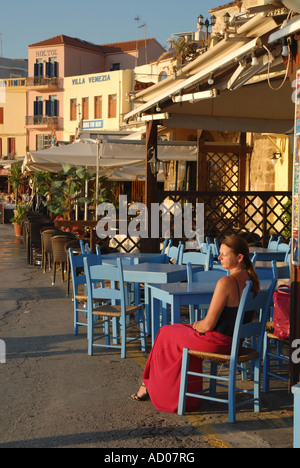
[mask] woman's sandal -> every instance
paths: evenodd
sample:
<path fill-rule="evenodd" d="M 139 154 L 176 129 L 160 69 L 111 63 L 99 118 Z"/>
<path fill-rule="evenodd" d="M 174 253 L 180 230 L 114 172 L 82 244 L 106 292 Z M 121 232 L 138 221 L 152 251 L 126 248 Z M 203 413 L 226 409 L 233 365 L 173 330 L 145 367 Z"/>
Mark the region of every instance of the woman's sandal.
<path fill-rule="evenodd" d="M 148 392 L 146 388 L 146 393 L 141 397 L 139 396 L 137 392 L 135 394 L 131 395 L 131 398 L 136 401 L 144 401 L 150 398 Z M 141 384 L 141 387 L 147 388 L 146 387 L 144 384 Z"/>

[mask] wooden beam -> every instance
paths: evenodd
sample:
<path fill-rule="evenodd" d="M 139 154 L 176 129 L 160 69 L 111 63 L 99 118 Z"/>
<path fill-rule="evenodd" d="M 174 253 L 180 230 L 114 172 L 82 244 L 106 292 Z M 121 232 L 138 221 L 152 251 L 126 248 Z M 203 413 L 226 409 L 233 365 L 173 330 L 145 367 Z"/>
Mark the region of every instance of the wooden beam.
<path fill-rule="evenodd" d="M 153 240 L 151 237 L 151 205 L 158 202 L 157 185 L 157 180 L 155 176 L 151 173 L 150 166 L 148 162 L 151 159 L 151 155 L 149 155 L 149 149 L 153 147 L 157 151 L 157 121 L 149 121 L 146 125 L 146 166 L 145 171 L 146 175 L 145 186 L 145 204 L 147 208 L 148 218 L 148 239 L 142 239 L 142 251 L 145 252 L 154 252 L 154 253 L 159 251 L 159 239 L 154 238 Z"/>

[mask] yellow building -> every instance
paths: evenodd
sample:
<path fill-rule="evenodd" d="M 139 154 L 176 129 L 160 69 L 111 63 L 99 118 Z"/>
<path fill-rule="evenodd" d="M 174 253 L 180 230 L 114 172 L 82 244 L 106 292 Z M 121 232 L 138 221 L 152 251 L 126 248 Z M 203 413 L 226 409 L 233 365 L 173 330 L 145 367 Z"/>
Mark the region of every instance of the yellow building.
<path fill-rule="evenodd" d="M 116 131 L 120 129 L 124 114 L 130 110 L 130 104 L 128 101 L 127 95 L 132 89 L 133 70 L 118 70 L 99 73 L 68 77 L 64 78 L 64 141 L 71 141 L 75 138 L 78 130 L 82 131 L 91 132 L 101 130 Z"/>
<path fill-rule="evenodd" d="M 26 151 L 26 133 L 24 117 L 26 114 L 26 78 L 16 78 L 14 79 L 8 79 L 0 80 L 0 159 L 23 157 Z"/>

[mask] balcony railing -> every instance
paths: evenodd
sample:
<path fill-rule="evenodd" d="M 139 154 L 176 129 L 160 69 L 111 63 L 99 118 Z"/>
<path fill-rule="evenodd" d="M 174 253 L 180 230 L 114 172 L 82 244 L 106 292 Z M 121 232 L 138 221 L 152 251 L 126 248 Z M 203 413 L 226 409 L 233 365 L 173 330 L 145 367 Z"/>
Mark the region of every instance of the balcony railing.
<path fill-rule="evenodd" d="M 59 88 L 59 89 L 63 88 L 63 78 L 55 77 L 46 77 L 40 76 L 42 77 L 30 77 L 26 79 L 26 83 L 27 87 L 35 87 L 50 88 L 48 87 L 55 88 Z"/>
<path fill-rule="evenodd" d="M 62 129 L 63 127 L 63 119 L 62 117 L 54 116 L 26 116 L 25 119 L 25 125 L 28 126 L 42 126 L 47 127 L 49 126 L 53 127 L 53 126 L 57 129 Z"/>

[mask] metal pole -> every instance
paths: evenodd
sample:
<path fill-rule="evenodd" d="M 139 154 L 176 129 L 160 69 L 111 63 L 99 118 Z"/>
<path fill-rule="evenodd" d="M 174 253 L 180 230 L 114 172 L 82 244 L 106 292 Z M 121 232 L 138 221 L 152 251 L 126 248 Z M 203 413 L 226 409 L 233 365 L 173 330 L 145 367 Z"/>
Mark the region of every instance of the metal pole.
<path fill-rule="evenodd" d="M 100 146 L 102 149 L 102 142 L 98 136 L 97 143 L 97 151 L 96 170 L 96 188 L 95 199 L 96 197 L 95 206 L 95 220 L 97 220 L 98 197 L 99 197 L 99 159 L 101 155 L 100 154 Z"/>

